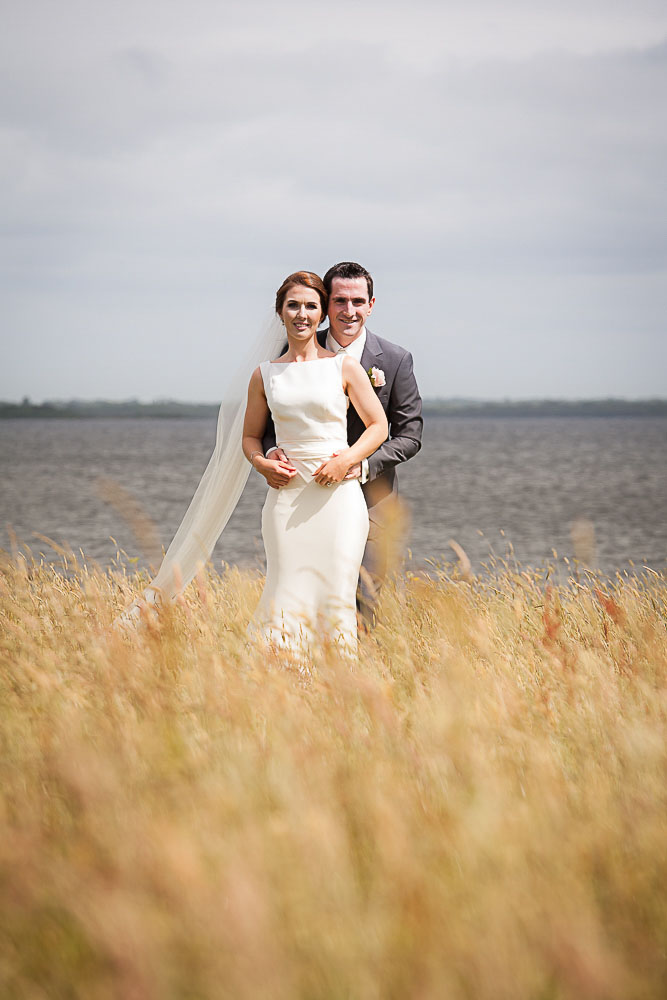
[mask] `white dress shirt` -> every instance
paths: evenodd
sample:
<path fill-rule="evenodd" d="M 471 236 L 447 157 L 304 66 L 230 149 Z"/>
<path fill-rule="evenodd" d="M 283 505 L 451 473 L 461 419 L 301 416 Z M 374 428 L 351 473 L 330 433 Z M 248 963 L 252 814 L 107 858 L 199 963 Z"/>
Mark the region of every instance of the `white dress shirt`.
<path fill-rule="evenodd" d="M 364 326 L 359 336 L 346 347 L 342 347 L 332 336 L 330 330 L 327 336 L 326 343 L 326 348 L 333 353 L 346 353 L 360 362 L 366 342 L 366 329 Z"/>

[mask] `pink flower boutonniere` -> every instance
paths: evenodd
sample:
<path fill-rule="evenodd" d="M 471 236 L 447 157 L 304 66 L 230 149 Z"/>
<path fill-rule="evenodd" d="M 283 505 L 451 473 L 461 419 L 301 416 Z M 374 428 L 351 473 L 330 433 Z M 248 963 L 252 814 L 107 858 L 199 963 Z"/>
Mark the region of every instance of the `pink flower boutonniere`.
<path fill-rule="evenodd" d="M 374 388 L 380 388 L 386 384 L 386 379 L 384 371 L 375 367 L 370 367 L 367 373 Z"/>

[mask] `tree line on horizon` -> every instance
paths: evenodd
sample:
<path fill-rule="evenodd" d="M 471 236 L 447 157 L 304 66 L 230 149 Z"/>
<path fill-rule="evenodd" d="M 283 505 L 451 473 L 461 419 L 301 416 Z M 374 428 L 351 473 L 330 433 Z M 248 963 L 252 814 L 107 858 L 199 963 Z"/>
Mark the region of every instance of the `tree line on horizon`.
<path fill-rule="evenodd" d="M 423 408 L 425 415 L 499 417 L 548 417 L 667 416 L 667 399 L 658 398 L 642 399 L 624 399 L 611 397 L 602 399 L 565 400 L 561 399 L 506 400 L 486 400 L 462 398 L 430 398 L 424 400 Z M 83 400 L 32 402 L 27 396 L 19 403 L 0 400 L 0 419 L 15 418 L 67 419 L 114 418 L 197 418 L 216 417 L 220 404 L 212 403 L 190 403 L 173 400 L 161 400 L 145 403 L 132 399 L 122 401 L 100 400 L 87 401 Z"/>

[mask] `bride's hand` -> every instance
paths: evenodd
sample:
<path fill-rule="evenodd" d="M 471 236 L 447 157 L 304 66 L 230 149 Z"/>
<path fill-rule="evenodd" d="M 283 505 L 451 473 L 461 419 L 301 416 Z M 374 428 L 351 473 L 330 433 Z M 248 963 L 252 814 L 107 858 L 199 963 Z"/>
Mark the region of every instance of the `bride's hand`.
<path fill-rule="evenodd" d="M 269 486 L 276 489 L 286 485 L 297 474 L 296 470 L 285 456 L 280 459 L 257 457 L 254 462 L 254 466 L 266 479 Z M 271 454 L 275 455 L 276 451 Z M 279 453 L 284 456 L 284 453 Z"/>
<path fill-rule="evenodd" d="M 335 454 L 325 462 L 314 472 L 314 480 L 325 487 L 343 481 L 351 465 L 344 455 Z"/>

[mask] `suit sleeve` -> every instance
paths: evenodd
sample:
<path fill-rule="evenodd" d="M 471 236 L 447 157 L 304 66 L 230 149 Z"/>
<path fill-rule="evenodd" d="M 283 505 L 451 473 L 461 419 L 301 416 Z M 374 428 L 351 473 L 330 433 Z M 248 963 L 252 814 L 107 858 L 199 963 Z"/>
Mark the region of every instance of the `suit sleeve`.
<path fill-rule="evenodd" d="M 274 424 L 271 413 L 269 412 L 265 429 L 262 441 L 263 452 L 265 456 L 270 449 L 276 447 L 276 436 Z"/>
<path fill-rule="evenodd" d="M 389 427 L 389 437 L 369 459 L 369 482 L 395 466 L 412 458 L 420 450 L 423 424 L 422 413 L 422 403 L 413 370 L 413 359 L 410 353 L 406 352 L 401 361 L 392 385 L 387 412 Z"/>

